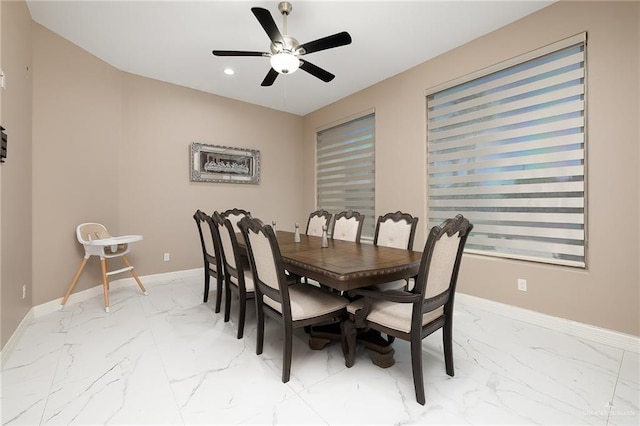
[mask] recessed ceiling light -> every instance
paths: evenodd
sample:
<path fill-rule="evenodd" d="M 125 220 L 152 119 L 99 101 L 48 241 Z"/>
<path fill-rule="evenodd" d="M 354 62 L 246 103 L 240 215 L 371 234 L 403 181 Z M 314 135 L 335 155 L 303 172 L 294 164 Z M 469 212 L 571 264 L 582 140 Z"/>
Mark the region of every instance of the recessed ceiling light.
<path fill-rule="evenodd" d="M 225 74 L 228 75 L 234 75 L 235 73 L 235 71 L 231 68 L 225 68 L 224 71 Z"/>

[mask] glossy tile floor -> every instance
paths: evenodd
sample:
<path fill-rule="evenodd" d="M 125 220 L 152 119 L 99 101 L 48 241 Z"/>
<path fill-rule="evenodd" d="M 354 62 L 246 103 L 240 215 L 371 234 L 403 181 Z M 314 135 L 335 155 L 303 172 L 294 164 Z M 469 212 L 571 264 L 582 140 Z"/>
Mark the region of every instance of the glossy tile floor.
<path fill-rule="evenodd" d="M 394 342 L 396 364 L 387 370 L 373 366 L 364 348 L 360 348 L 354 367 L 346 369 L 340 347 L 336 343 L 320 351 L 311 350 L 302 331 L 294 339 L 294 355 L 290 383 L 281 384 L 282 336 L 276 322 L 267 321 L 264 354 L 255 355 L 255 313 L 249 309 L 244 339 L 236 340 L 236 302 L 229 323 L 213 311 L 213 291 L 208 305 L 201 302 L 202 277 L 198 276 L 147 283 L 149 296 L 140 295 L 134 286 L 111 290 L 111 313 L 105 313 L 99 296 L 32 320 L 2 371 L 2 424 L 326 424 L 549 424 L 640 425 L 639 354 L 575 338 L 565 334 L 503 317 L 458 301 L 454 325 L 456 377 L 450 378 L 445 374 L 439 332 L 423 341 L 424 376 L 427 401 L 425 407 L 415 403 L 408 343 L 399 341 Z"/>

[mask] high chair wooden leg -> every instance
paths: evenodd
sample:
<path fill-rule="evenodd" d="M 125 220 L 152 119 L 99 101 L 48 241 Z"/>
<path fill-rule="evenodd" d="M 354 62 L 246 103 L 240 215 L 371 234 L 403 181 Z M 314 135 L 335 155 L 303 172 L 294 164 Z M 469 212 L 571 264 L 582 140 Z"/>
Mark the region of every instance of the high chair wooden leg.
<path fill-rule="evenodd" d="M 104 271 L 105 275 L 108 273 L 109 269 L 109 260 L 105 258 L 104 260 L 103 258 L 105 268 Z M 108 275 L 107 274 L 106 285 L 106 289 L 109 290 L 110 290 L 110 283 L 108 279 Z M 103 280 L 103 284 L 105 282 L 104 278 Z"/>
<path fill-rule="evenodd" d="M 105 312 L 109 313 L 109 299 L 108 295 L 109 285 L 107 274 L 107 264 L 106 259 L 101 259 L 101 265 L 103 285 L 104 296 Z"/>
<path fill-rule="evenodd" d="M 125 256 L 122 256 L 122 259 L 126 266 L 131 268 L 130 272 L 136 281 L 137 283 L 144 295 L 148 294 L 146 289 L 141 282 L 135 270 L 128 260 Z"/>
<path fill-rule="evenodd" d="M 67 289 L 62 301 L 58 308 L 60 310 L 62 310 L 75 286 L 88 260 L 88 258 L 83 258 L 83 260 L 71 282 Z"/>

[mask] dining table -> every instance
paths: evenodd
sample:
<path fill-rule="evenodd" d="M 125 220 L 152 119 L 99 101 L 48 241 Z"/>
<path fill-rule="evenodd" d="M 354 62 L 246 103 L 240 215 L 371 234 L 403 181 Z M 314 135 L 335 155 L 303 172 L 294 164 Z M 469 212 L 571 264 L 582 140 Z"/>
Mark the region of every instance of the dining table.
<path fill-rule="evenodd" d="M 346 241 L 328 238 L 326 247 L 322 247 L 322 237 L 300 234 L 298 242 L 294 232 L 276 230 L 276 235 L 284 267 L 291 274 L 316 281 L 323 286 L 348 295 L 349 290 L 371 286 L 414 277 L 418 274 L 422 253 L 417 251 L 374 245 L 370 243 Z M 372 362 L 381 367 L 393 366 L 393 350 L 389 341 L 375 332 L 362 331 L 358 337 L 372 353 Z M 309 344 L 314 349 L 320 349 L 331 341 L 340 339 L 340 331 L 331 326 L 322 326 L 309 329 L 310 339 Z M 238 242 L 241 247 L 246 247 L 243 238 L 239 235 Z"/>
<path fill-rule="evenodd" d="M 422 253 L 417 251 L 380 246 L 367 243 L 359 243 L 328 238 L 328 247 L 322 247 L 322 238 L 301 234 L 299 243 L 295 241 L 295 236 L 293 232 L 277 230 L 276 234 L 283 262 L 287 270 L 291 273 L 312 279 L 338 291 L 344 292 L 355 289 L 413 277 L 417 275 L 421 259 Z"/>

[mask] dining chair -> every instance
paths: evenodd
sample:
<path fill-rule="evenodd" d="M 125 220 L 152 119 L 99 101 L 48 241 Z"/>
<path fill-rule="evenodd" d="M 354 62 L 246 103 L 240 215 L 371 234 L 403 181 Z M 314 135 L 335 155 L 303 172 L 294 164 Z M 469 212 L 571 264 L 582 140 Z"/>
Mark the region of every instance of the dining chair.
<path fill-rule="evenodd" d="M 323 226 L 329 227 L 329 223 L 331 222 L 332 215 L 330 212 L 321 209 L 310 213 L 307 224 L 306 230 L 306 234 L 312 236 L 322 236 L 323 230 Z"/>
<path fill-rule="evenodd" d="M 350 367 L 354 364 L 355 356 L 356 332 L 358 328 L 369 328 L 410 342 L 414 387 L 418 403 L 424 405 L 425 401 L 422 362 L 422 340 L 438 329 L 442 329 L 446 373 L 450 376 L 454 375 L 452 332 L 455 293 L 458 274 L 465 244 L 473 225 L 460 214 L 432 228 L 430 232 L 423 252 L 414 290 L 410 292 L 397 290 L 381 291 L 373 288 L 352 290 L 353 296 L 363 296 L 348 305 L 349 319 L 342 323 L 343 345 L 346 366 Z"/>
<path fill-rule="evenodd" d="M 359 243 L 360 241 L 364 219 L 364 215 L 356 211 L 350 210 L 342 211 L 335 215 L 331 231 L 331 238 L 340 240 L 351 241 Z"/>
<path fill-rule="evenodd" d="M 265 315 L 281 323 L 284 335 L 282 382 L 289 382 L 292 357 L 293 329 L 345 319 L 348 300 L 339 295 L 325 292 L 314 286 L 302 283 L 292 283 L 287 277 L 276 235 L 270 225 L 265 225 L 258 219 L 246 217 L 241 220 L 239 225 L 246 244 L 255 285 L 257 318 L 257 339 L 256 352 L 259 356 L 263 351 Z"/>
<path fill-rule="evenodd" d="M 418 218 L 406 213 L 397 210 L 395 213 L 388 213 L 378 217 L 374 235 L 374 245 L 403 249 L 412 250 L 418 221 Z M 378 285 L 377 287 L 384 290 L 395 289 L 409 289 L 409 279 L 404 279 Z"/>
<path fill-rule="evenodd" d="M 238 225 L 239 221 L 244 217 L 251 216 L 250 212 L 242 209 L 234 208 L 233 209 L 229 209 L 221 213 L 222 217 L 230 220 L 236 233 L 240 232 Z"/>
<path fill-rule="evenodd" d="M 129 235 L 117 237 L 111 236 L 104 225 L 99 223 L 90 222 L 81 224 L 76 227 L 76 237 L 78 241 L 84 248 L 85 254 L 82 261 L 66 291 L 58 310 L 62 310 L 75 286 L 83 270 L 91 256 L 98 256 L 100 259 L 102 276 L 105 312 L 108 313 L 110 308 L 108 291 L 109 289 L 109 276 L 125 272 L 130 272 L 143 294 L 147 295 L 147 291 L 136 273 L 134 268 L 125 255 L 131 251 L 131 243 L 144 239 L 141 235 Z M 121 258 L 126 267 L 116 270 L 109 270 L 109 261 L 116 258 Z"/>
<path fill-rule="evenodd" d="M 193 217 L 197 225 L 202 250 L 204 266 L 204 293 L 203 302 L 207 304 L 209 293 L 211 276 L 216 280 L 216 297 L 215 312 L 219 314 L 221 305 L 224 274 L 221 260 L 218 234 L 217 229 L 214 225 L 210 216 L 198 209 L 194 214 Z"/>
<path fill-rule="evenodd" d="M 329 227 L 330 222 L 333 215 L 329 212 L 325 210 L 321 209 L 310 213 L 307 224 L 305 235 L 321 237 L 323 234 L 323 226 Z M 306 277 L 304 277 L 304 280 L 307 284 L 310 280 Z"/>
<path fill-rule="evenodd" d="M 246 301 L 255 297 L 253 276 L 249 268 L 245 268 L 243 260 L 246 259 L 246 254 L 244 255 L 238 244 L 236 233 L 230 220 L 224 217 L 216 211 L 213 215 L 213 220 L 218 230 L 220 237 L 221 256 L 224 270 L 225 282 L 225 312 L 224 321 L 228 322 L 230 318 L 231 296 L 232 291 L 238 296 L 239 302 L 238 324 L 237 339 L 243 338 L 243 333 L 246 314 Z"/>

